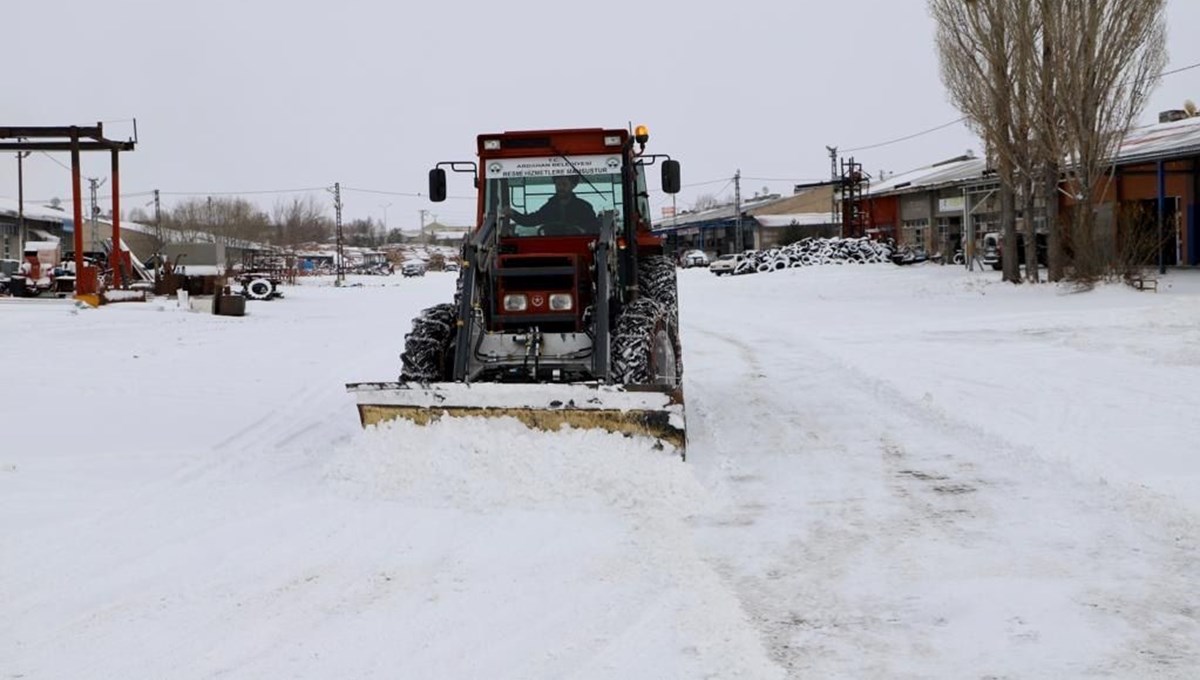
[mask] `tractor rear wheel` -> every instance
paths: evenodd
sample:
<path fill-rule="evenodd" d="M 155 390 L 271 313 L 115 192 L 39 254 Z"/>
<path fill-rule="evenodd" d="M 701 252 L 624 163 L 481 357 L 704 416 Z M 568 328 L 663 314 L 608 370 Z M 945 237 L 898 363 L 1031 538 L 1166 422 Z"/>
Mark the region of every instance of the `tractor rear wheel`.
<path fill-rule="evenodd" d="M 422 311 L 412 322 L 412 331 L 405 335 L 405 349 L 401 355 L 402 367 L 400 379 L 407 382 L 429 382 L 447 380 L 452 357 L 452 349 L 455 330 L 456 308 L 454 304 L 439 304 Z"/>

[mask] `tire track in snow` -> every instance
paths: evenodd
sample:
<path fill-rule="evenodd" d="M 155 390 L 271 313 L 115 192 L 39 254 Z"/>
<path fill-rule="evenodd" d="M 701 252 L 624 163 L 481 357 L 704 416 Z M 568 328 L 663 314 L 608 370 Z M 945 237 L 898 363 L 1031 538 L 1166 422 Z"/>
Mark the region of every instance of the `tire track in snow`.
<path fill-rule="evenodd" d="M 969 607 L 965 617 L 1001 627 L 1013 659 L 988 659 L 1001 672 L 1027 673 L 1037 670 L 1017 660 L 1030 650 L 1063 657 L 1097 675 L 1123 670 L 1179 678 L 1200 660 L 1196 600 L 1189 585 L 1197 546 L 1195 523 L 1144 498 L 1129 499 L 958 420 L 927 399 L 911 400 L 878 376 L 867 375 L 817 347 L 789 338 L 787 356 L 763 356 L 785 376 L 805 375 L 821 386 L 822 398 L 784 393 L 765 376 L 753 351 L 741 339 L 700 327 L 694 330 L 735 348 L 725 372 L 745 377 L 735 404 L 720 376 L 694 379 L 688 406 L 705 420 L 706 440 L 692 447 L 694 464 L 708 468 L 710 481 L 729 495 L 730 507 L 706 519 L 721 565 L 759 625 L 776 661 L 792 672 L 902 674 L 906 666 L 954 675 L 954 670 L 979 671 L 947 647 L 961 621 L 950 615 L 960 604 L 937 589 L 944 570 L 929 551 L 947 551 L 954 569 L 995 563 L 995 578 L 1027 579 L 1034 587 L 1045 581 L 1081 581 L 1081 587 L 1057 604 L 1057 613 L 1090 628 L 1119 624 L 1146 631 L 1104 660 L 1082 650 L 1054 650 L 1054 632 L 1032 602 Z M 1146 564 L 1166 588 L 1139 598 L 1112 587 L 1083 566 L 1098 560 L 1119 579 Z M 1093 536 L 1078 536 L 1064 527 L 1041 528 L 1023 513 L 1060 512 L 1064 490 L 1071 495 L 1070 516 L 1055 519 L 1069 526 L 1074 517 L 1103 518 L 1106 524 Z M 1149 518 L 1165 512 L 1176 517 L 1146 537 L 1123 530 L 1124 508 L 1131 504 Z M 838 589 L 867 577 L 891 583 L 896 594 Z M 788 424 L 826 419 L 832 427 L 812 428 L 808 436 L 787 436 Z M 867 412 L 857 422 L 836 412 L 838 403 Z M 1153 551 L 1160 557 L 1126 565 L 1130 551 Z M 1005 540 L 1034 539 L 1034 549 L 1011 551 Z M 736 555 L 766 549 L 766 563 Z M 794 498 L 775 479 L 797 479 Z M 1007 528 L 1014 522 L 1026 525 L 1019 533 Z M 778 448 L 779 441 L 791 441 L 791 451 Z M 1049 563 L 1024 566 L 1020 558 Z M 729 526 L 750 536 L 730 536 Z M 735 445 L 739 433 L 750 446 Z"/>

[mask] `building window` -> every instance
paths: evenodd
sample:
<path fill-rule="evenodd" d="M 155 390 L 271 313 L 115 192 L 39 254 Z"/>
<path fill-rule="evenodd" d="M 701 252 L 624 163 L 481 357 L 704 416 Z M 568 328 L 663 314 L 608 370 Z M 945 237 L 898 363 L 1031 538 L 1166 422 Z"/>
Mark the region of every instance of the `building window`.
<path fill-rule="evenodd" d="M 920 246 L 924 245 L 925 230 L 929 227 L 929 220 L 926 218 L 911 220 L 904 220 L 902 224 L 903 229 L 902 236 L 903 245 Z"/>

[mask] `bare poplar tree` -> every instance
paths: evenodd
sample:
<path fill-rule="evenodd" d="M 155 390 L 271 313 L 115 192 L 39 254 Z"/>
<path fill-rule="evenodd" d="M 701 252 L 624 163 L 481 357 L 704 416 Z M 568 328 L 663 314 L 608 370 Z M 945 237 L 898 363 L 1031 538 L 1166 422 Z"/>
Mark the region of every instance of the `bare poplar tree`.
<path fill-rule="evenodd" d="M 1136 117 L 1142 112 L 1166 62 L 1164 0 L 1090 0 L 1086 2 L 1050 2 L 1059 15 L 1053 18 L 1053 68 L 1056 80 L 1054 94 L 1063 122 L 1063 134 L 1069 168 L 1068 185 L 1079 200 L 1073 215 L 1071 234 L 1073 250 L 1074 277 L 1085 282 L 1101 277 L 1112 258 L 1104 256 L 1104 243 L 1098 242 L 1096 217 L 1091 204 L 1106 195 L 1113 175 L 1113 159 Z"/>
<path fill-rule="evenodd" d="M 1039 66 L 1040 78 L 1037 106 L 1039 113 L 1037 129 L 1037 152 L 1042 164 L 1041 194 L 1043 198 L 1045 223 L 1047 228 L 1048 280 L 1056 283 L 1064 278 L 1065 264 L 1062 233 L 1059 217 L 1059 182 L 1062 160 L 1067 153 L 1063 145 L 1063 116 L 1055 94 L 1058 78 L 1055 69 L 1056 53 L 1062 4 L 1071 0 L 1039 0 L 1039 12 L 1042 26 L 1041 57 Z"/>
<path fill-rule="evenodd" d="M 1012 250 L 1014 257 L 1024 257 L 1026 280 L 1036 283 L 1040 281 L 1037 244 L 1036 199 L 1039 192 L 1036 169 L 1039 160 L 1037 141 L 1040 112 L 1038 108 L 1041 74 L 1038 46 L 1042 39 L 1041 24 L 1037 19 L 1037 7 L 1034 0 L 1009 0 L 1003 16 L 1009 24 L 1012 41 L 1010 68 L 1013 80 L 1013 92 L 1009 104 L 1014 123 L 1012 142 L 1013 163 L 1016 170 L 1015 188 L 1021 202 L 1022 225 L 1025 238 L 1025 253 L 1018 253 L 1014 245 Z"/>
<path fill-rule="evenodd" d="M 1000 181 L 1001 227 L 1008 256 L 1003 258 L 1003 280 L 1020 283 L 1017 258 L 1013 256 L 1016 242 L 1014 188 L 1016 184 L 1018 145 L 1014 140 L 1013 102 L 1016 86 L 1011 66 L 1014 51 L 1014 33 L 1009 22 L 1010 0 L 929 0 L 929 10 L 937 25 L 936 38 L 943 80 L 952 102 L 966 117 L 968 124 L 984 141 Z"/>
<path fill-rule="evenodd" d="M 1102 255 L 1092 205 L 1108 191 L 1118 147 L 1142 109 L 1165 64 L 1164 0 L 929 0 L 930 11 L 937 24 L 937 39 L 943 79 L 953 101 L 987 145 L 1001 182 L 1002 219 L 1005 244 L 1016 245 L 1011 210 L 1014 193 L 1021 197 L 1026 237 L 1026 271 L 1032 281 L 1038 280 L 1034 195 L 1042 194 L 1050 252 L 1050 280 L 1059 280 L 1065 275 L 1057 209 L 1060 169 L 1066 165 L 1070 193 L 1078 198 L 1071 229 L 1075 277 L 1086 281 L 1098 277 L 1113 258 Z M 1020 281 L 1014 257 L 1004 257 L 1005 281 Z"/>

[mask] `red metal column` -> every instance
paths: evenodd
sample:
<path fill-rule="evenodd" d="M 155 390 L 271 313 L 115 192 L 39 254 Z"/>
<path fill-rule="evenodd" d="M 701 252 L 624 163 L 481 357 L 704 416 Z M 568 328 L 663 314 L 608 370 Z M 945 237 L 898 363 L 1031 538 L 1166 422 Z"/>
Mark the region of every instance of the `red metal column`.
<path fill-rule="evenodd" d="M 111 188 L 112 194 L 112 248 L 111 252 L 112 284 L 114 289 L 122 288 L 122 275 L 123 255 L 121 247 L 120 226 L 120 202 L 119 163 L 119 151 L 116 147 L 111 150 L 112 164 Z"/>
<path fill-rule="evenodd" d="M 71 131 L 71 155 L 74 229 L 74 251 L 76 294 L 86 294 L 94 291 L 81 289 L 80 284 L 83 280 L 83 222 L 79 136 L 79 128 L 72 126 Z"/>

